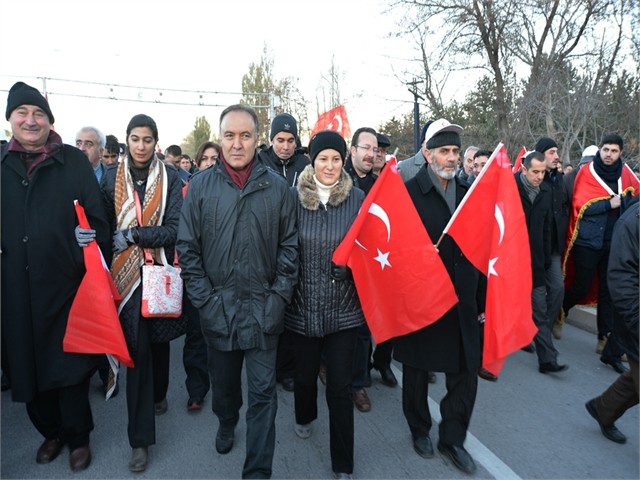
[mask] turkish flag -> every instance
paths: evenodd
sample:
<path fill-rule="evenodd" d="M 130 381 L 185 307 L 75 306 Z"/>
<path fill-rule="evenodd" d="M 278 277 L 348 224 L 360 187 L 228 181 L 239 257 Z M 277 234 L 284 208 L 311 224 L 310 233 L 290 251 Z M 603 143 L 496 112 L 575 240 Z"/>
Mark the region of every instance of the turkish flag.
<path fill-rule="evenodd" d="M 521 168 L 523 158 L 526 154 L 527 151 L 525 147 L 523 146 L 516 157 L 514 163 L 512 170 L 513 174 L 514 173 L 518 172 Z"/>
<path fill-rule="evenodd" d="M 498 376 L 508 355 L 529 344 L 537 332 L 532 316 L 532 277 L 529 238 L 519 193 L 505 148 L 500 143 L 454 213 L 444 232 L 451 236 L 470 262 L 487 276 L 487 291 L 484 332 L 483 367 Z"/>
<path fill-rule="evenodd" d="M 324 130 L 332 130 L 338 132 L 343 138 L 348 139 L 351 137 L 351 133 L 348 119 L 345 107 L 342 104 L 332 109 L 319 115 L 315 125 L 312 130 L 309 138 L 312 138 L 315 133 Z"/>
<path fill-rule="evenodd" d="M 92 241 L 89 245 L 83 248 L 83 252 L 86 272 L 74 299 L 69 315 L 66 332 L 63 341 L 63 351 L 73 353 L 98 354 L 103 353 L 112 355 L 118 360 L 129 367 L 133 368 L 134 364 L 129 354 L 117 311 L 116 306 L 121 299 L 101 252 L 96 242 Z M 84 228 L 91 228 L 82 207 L 76 199 L 74 202 L 80 226 Z"/>
<path fill-rule="evenodd" d="M 365 199 L 358 215 L 345 237 L 333 254 L 333 262 L 340 265 L 348 265 L 351 269 L 366 320 L 376 343 L 381 343 L 390 338 L 411 333 L 435 322 L 457 303 L 458 299 L 448 274 L 416 210 L 397 169 L 397 161 L 391 160 L 384 169 Z"/>

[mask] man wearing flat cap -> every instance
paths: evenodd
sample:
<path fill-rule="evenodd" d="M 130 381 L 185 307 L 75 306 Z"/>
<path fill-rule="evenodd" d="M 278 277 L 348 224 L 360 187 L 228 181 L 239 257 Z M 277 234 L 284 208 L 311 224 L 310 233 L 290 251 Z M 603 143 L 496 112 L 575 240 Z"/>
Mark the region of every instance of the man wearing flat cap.
<path fill-rule="evenodd" d="M 602 348 L 600 360 L 620 374 L 626 371 L 621 359 L 623 351 L 612 333 L 614 311 L 608 286 L 607 272 L 613 229 L 620 215 L 624 213 L 632 197 L 638 194 L 640 184 L 631 170 L 622 160 L 623 138 L 615 133 L 604 136 L 593 160 L 581 167 L 576 176 L 569 220 L 568 242 L 563 261 L 566 288 L 562 307 L 566 318 L 572 308 L 578 304 L 597 304 L 597 320 L 598 348 Z"/>
<path fill-rule="evenodd" d="M 442 418 L 439 427 L 438 450 L 463 472 L 473 473 L 476 467 L 473 459 L 463 447 L 475 401 L 478 381 L 476 376 L 481 363 L 480 322 L 484 315 L 484 302 L 486 290 L 486 279 L 464 256 L 452 238 L 445 235 L 438 247 L 438 253 L 453 282 L 459 302 L 436 322 L 415 332 L 394 339 L 394 358 L 403 364 L 403 411 L 413 437 L 413 447 L 417 454 L 429 459 L 435 454 L 429 435 L 432 423 L 428 402 L 428 371 L 445 372 L 447 393 L 440 403 Z M 427 128 L 424 140 L 426 164 L 405 185 L 432 242 L 436 244 L 449 220 L 470 187 L 456 175 L 460 152 L 462 127 L 439 118 Z M 424 288 L 438 288 L 438 285 L 425 285 Z"/>
<path fill-rule="evenodd" d="M 25 402 L 29 418 L 45 439 L 36 454 L 36 463 L 49 463 L 57 457 L 66 444 L 70 448 L 69 463 L 73 471 L 84 470 L 90 463 L 89 437 L 93 424 L 88 395 L 91 376 L 101 356 L 63 352 L 63 344 L 70 308 L 85 272 L 83 253 L 74 233 L 78 224 L 73 202 L 77 199 L 84 208 L 91 226 L 108 263 L 111 255 L 111 235 L 98 184 L 92 168 L 85 155 L 75 147 L 64 145 L 59 135 L 51 128 L 54 118 L 48 103 L 37 89 L 18 81 L 8 92 L 6 119 L 11 123 L 12 139 L 1 149 L 2 298 L 2 337 L 8 360 L 13 401 Z"/>

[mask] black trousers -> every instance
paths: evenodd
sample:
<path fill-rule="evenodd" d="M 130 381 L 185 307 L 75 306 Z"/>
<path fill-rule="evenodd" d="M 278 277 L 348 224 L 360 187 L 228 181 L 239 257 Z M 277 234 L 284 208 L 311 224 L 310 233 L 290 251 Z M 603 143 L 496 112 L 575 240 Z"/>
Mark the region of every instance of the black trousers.
<path fill-rule="evenodd" d="M 329 412 L 330 440 L 330 451 L 333 471 L 352 474 L 354 462 L 354 419 L 351 389 L 352 375 L 349 366 L 352 365 L 356 347 L 358 327 L 330 334 L 324 337 L 307 337 L 290 331 L 295 348 L 296 362 L 295 390 L 294 391 L 296 424 L 307 424 L 317 419 L 317 398 L 318 392 L 317 381 L 321 357 L 326 364 L 327 370 L 326 400 Z"/>
<path fill-rule="evenodd" d="M 439 441 L 447 445 L 462 446 L 465 440 L 475 402 L 478 381 L 477 372 L 462 372 L 460 373 L 445 373 L 447 393 L 440 403 L 441 422 L 439 426 Z M 403 388 L 402 395 L 403 411 L 413 437 L 415 438 L 429 435 L 432 424 L 432 420 L 428 403 L 428 390 L 429 386 L 427 370 L 419 369 L 403 364 Z"/>
<path fill-rule="evenodd" d="M 277 349 L 261 350 L 257 349 L 222 351 L 208 345 L 208 363 L 211 381 L 212 409 L 222 427 L 233 428 L 239 422 L 239 411 L 242 404 L 242 396 L 241 375 L 244 362 L 248 392 L 248 404 L 246 412 L 246 451 L 242 474 L 242 478 L 270 478 L 272 473 L 272 465 L 275 446 L 275 419 L 277 411 L 277 395 L 275 370 Z"/>
<path fill-rule="evenodd" d="M 183 311 L 188 319 L 187 328 L 183 350 L 183 364 L 186 375 L 185 384 L 189 398 L 197 398 L 204 399 L 210 388 L 210 382 L 207 364 L 207 347 L 203 335 L 198 310 L 193 305 L 185 293 L 183 296 L 184 301 L 183 306 Z"/>
<path fill-rule="evenodd" d="M 126 387 L 129 443 L 132 448 L 145 447 L 155 444 L 155 418 L 154 403 L 159 402 L 166 397 L 169 381 L 169 371 L 170 347 L 169 342 L 163 343 L 151 343 L 150 338 L 151 333 L 149 323 L 154 320 L 140 317 L 137 341 L 137 348 L 132 352 L 135 368 L 127 368 Z M 124 308 L 136 308 L 136 302 L 130 301 Z M 138 303 L 138 315 L 140 315 Z"/>
<path fill-rule="evenodd" d="M 91 375 L 88 375 L 86 379 L 79 384 L 38 393 L 34 399 L 26 404 L 27 413 L 35 428 L 48 440 L 58 438 L 72 450 L 89 444 L 90 433 L 94 427 L 88 395 Z"/>
<path fill-rule="evenodd" d="M 373 366 L 377 368 L 381 368 L 390 365 L 392 357 L 393 344 L 393 340 L 391 339 L 376 345 L 375 349 L 372 356 L 373 360 Z"/>
<path fill-rule="evenodd" d="M 276 376 L 276 380 L 281 383 L 283 379 L 290 378 L 294 378 L 295 374 L 295 354 L 293 340 L 290 331 L 285 329 L 279 338 L 277 353 Z"/>

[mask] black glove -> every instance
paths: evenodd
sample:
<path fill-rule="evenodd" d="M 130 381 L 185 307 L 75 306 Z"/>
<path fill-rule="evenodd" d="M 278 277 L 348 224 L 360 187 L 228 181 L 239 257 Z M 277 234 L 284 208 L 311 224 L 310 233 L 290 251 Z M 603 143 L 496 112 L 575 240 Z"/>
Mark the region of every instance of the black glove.
<path fill-rule="evenodd" d="M 96 236 L 96 231 L 93 229 L 88 229 L 82 228 L 78 225 L 75 229 L 75 237 L 77 242 L 80 247 L 86 247 L 91 241 L 95 240 Z"/>
<path fill-rule="evenodd" d="M 351 271 L 349 267 L 345 266 L 341 266 L 336 264 L 332 262 L 331 267 L 330 275 L 333 280 L 337 281 L 341 281 L 346 280 L 351 278 Z"/>

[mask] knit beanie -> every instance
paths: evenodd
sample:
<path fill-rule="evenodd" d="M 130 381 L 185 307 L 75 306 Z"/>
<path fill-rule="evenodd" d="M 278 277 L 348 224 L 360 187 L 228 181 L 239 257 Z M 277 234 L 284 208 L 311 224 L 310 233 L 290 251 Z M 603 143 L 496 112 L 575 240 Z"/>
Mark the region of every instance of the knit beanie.
<path fill-rule="evenodd" d="M 311 139 L 309 145 L 310 156 L 312 164 L 319 153 L 326 149 L 333 149 L 338 151 L 343 161 L 345 160 L 347 147 L 346 146 L 346 142 L 340 134 L 331 130 L 324 130 L 315 134 Z"/>
<path fill-rule="evenodd" d="M 535 146 L 534 150 L 538 151 L 542 153 L 552 148 L 558 148 L 558 146 L 556 142 L 552 139 L 548 137 L 543 137 L 538 140 L 538 141 Z"/>
<path fill-rule="evenodd" d="M 297 123 L 293 116 L 287 113 L 283 113 L 276 116 L 271 123 L 270 140 L 273 140 L 276 134 L 280 132 L 285 132 L 293 134 L 296 139 L 298 138 Z"/>
<path fill-rule="evenodd" d="M 601 147 L 606 144 L 617 144 L 620 148 L 621 152 L 623 149 L 623 138 L 620 136 L 616 134 L 606 134 L 602 139 L 600 146 Z"/>
<path fill-rule="evenodd" d="M 55 120 L 46 98 L 36 89 L 22 82 L 16 82 L 11 88 L 8 93 L 6 114 L 6 120 L 8 120 L 13 110 L 23 105 L 33 105 L 42 109 L 47 115 L 51 124 L 53 124 Z"/>
<path fill-rule="evenodd" d="M 151 128 L 154 139 L 158 142 L 158 129 L 156 124 L 154 120 L 150 116 L 143 114 L 136 114 L 130 121 L 127 127 L 126 133 L 127 138 L 131 132 L 134 128 L 141 127 L 146 127 Z"/>

